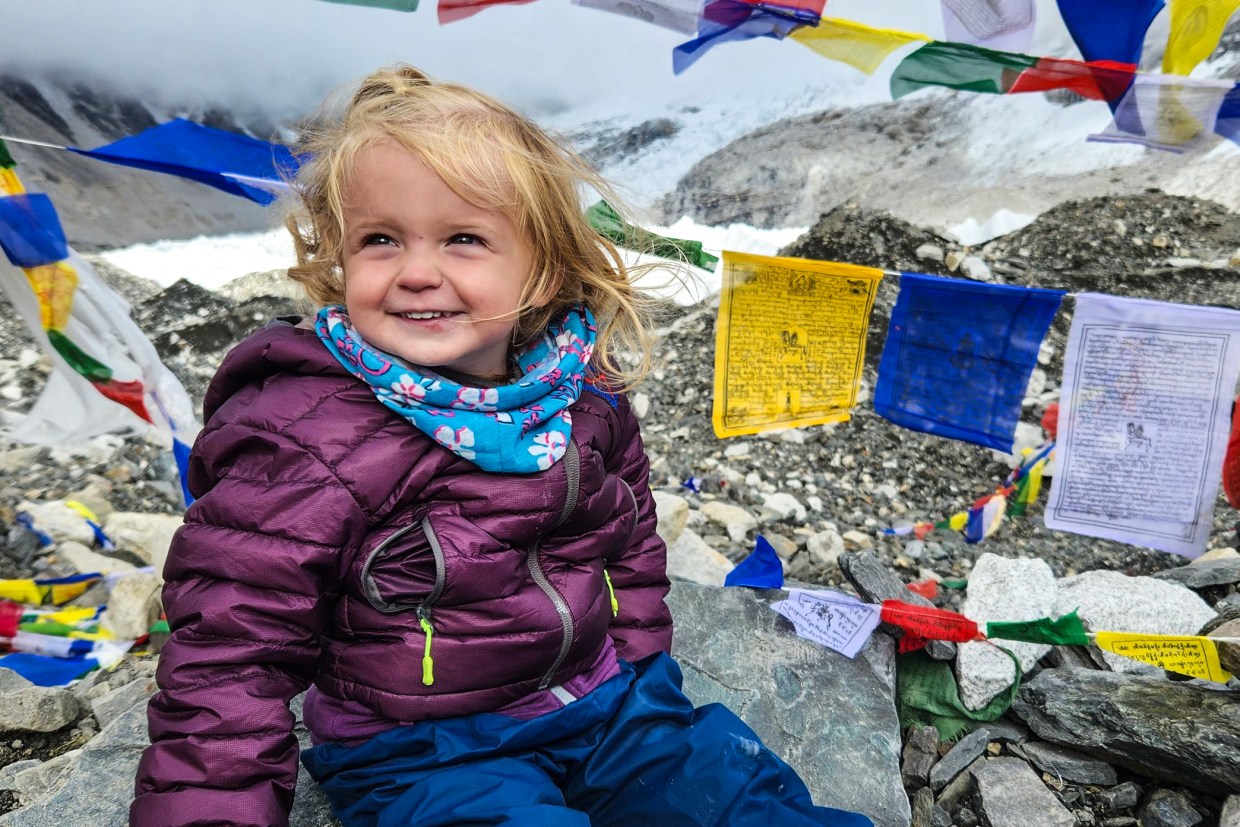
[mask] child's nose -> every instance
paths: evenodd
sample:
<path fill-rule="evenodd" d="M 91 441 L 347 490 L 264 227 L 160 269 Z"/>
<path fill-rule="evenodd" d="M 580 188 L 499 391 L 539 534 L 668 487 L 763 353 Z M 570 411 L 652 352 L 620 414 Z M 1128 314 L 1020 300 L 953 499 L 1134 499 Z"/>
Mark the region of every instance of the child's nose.
<path fill-rule="evenodd" d="M 400 269 L 396 280 L 398 285 L 408 290 L 422 290 L 438 286 L 443 280 L 437 263 L 433 255 L 411 251 L 402 260 Z"/>

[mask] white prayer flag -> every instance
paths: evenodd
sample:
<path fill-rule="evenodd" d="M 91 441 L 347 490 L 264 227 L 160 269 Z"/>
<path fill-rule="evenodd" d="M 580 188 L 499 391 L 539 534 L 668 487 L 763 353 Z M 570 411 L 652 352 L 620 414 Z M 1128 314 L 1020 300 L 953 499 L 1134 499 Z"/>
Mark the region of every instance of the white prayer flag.
<path fill-rule="evenodd" d="M 1047 527 L 1137 544 L 1194 558 L 1206 549 L 1230 425 L 1230 408 L 1240 366 L 1240 311 L 1092 294 L 1079 294 L 1066 349 L 1057 446 L 1057 468 L 1049 495 L 1045 520 Z"/>

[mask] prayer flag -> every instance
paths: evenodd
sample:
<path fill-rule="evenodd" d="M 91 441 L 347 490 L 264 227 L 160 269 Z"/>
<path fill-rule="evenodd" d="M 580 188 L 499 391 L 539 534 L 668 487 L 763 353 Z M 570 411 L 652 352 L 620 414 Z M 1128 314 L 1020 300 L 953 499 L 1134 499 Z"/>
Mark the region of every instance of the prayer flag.
<path fill-rule="evenodd" d="M 286 189 L 285 181 L 297 170 L 299 162 L 287 147 L 238 134 L 208 127 L 182 119 L 176 119 L 112 143 L 92 150 L 68 147 L 72 152 L 111 163 L 183 177 L 265 205 L 276 200 L 272 192 Z"/>
<path fill-rule="evenodd" d="M 1054 475 L 1045 511 L 1046 527 L 1117 540 L 1193 557 L 1204 550 L 1214 522 L 1213 513 L 1230 426 L 1230 410 L 1240 369 L 1240 311 L 1086 293 L 1078 295 L 1065 353 Z"/>
<path fill-rule="evenodd" d="M 1012 449 L 1022 401 L 1043 339 L 1064 295 L 1063 291 L 988 284 L 904 272 L 880 362 L 874 396 L 874 411 L 902 427 L 981 445 L 1006 452 Z"/>
<path fill-rule="evenodd" d="M 574 5 L 612 13 L 632 18 L 685 34 L 696 34 L 699 26 L 699 16 L 702 6 L 701 0 L 572 0 Z"/>
<path fill-rule="evenodd" d="M 1124 64 L 1139 64 L 1144 40 L 1151 23 L 1164 6 L 1164 0 L 1057 0 L 1062 20 L 1086 61 L 1114 61 Z"/>
<path fill-rule="evenodd" d="M 725 577 L 724 586 L 741 586 L 755 588 L 782 588 L 784 580 L 782 563 L 774 549 L 764 537 L 760 535 L 757 537 L 755 550 L 731 570 Z"/>
<path fill-rule="evenodd" d="M 826 0 L 742 0 L 742 2 L 778 13 L 794 16 L 812 25 L 820 19 L 825 6 Z"/>
<path fill-rule="evenodd" d="M 17 603 L 6 600 L 0 600 L 0 638 L 10 638 L 16 635 L 24 612 L 23 606 Z"/>
<path fill-rule="evenodd" d="M 1094 641 L 1099 648 L 1163 668 L 1176 673 L 1220 683 L 1227 683 L 1232 675 L 1222 668 L 1218 659 L 1217 644 L 1211 638 L 1199 636 L 1182 636 L 1102 631 L 1095 634 Z"/>
<path fill-rule="evenodd" d="M 438 20 L 441 25 L 459 21 L 467 18 L 488 7 L 500 5 L 518 5 L 531 2 L 534 0 L 439 0 L 438 9 Z"/>
<path fill-rule="evenodd" d="M 66 685 L 99 667 L 97 659 L 87 657 L 61 658 L 28 653 L 15 652 L 0 656 L 0 668 L 10 669 L 37 686 L 54 687 Z"/>
<path fill-rule="evenodd" d="M 1022 72 L 1013 82 L 1007 94 L 1047 91 L 1054 89 L 1066 89 L 1091 100 L 1118 101 L 1132 85 L 1136 70 L 1136 65 L 1106 61 L 1084 62 L 1073 60 L 1041 57 L 1036 64 Z"/>
<path fill-rule="evenodd" d="M 1187 75 L 1215 50 L 1229 19 L 1240 5 L 1240 0 L 1170 0 L 1170 30 L 1161 68 L 1166 73 Z"/>
<path fill-rule="evenodd" d="M 940 640 L 963 642 L 974 640 L 980 637 L 981 633 L 976 623 L 963 615 L 934 607 L 918 606 L 896 600 L 883 600 L 881 610 L 881 620 L 927 640 Z"/>
<path fill-rule="evenodd" d="M 933 41 L 911 53 L 896 67 L 890 80 L 891 96 L 897 99 L 926 87 L 939 86 L 965 91 L 996 94 L 1007 93 L 1021 73 L 1037 65 L 1039 58 L 1016 53 L 996 51 L 968 44 Z"/>
<path fill-rule="evenodd" d="M 793 10 L 787 12 L 761 8 L 740 0 L 711 0 L 704 7 L 697 38 L 675 47 L 673 51 L 673 69 L 675 74 L 681 74 L 714 46 L 726 42 L 738 42 L 759 37 L 783 39 L 800 26 L 817 22 L 817 18 L 805 16 Z"/>
<path fill-rule="evenodd" d="M 67 256 L 67 243 L 56 210 L 46 194 L 36 193 L 7 196 L 0 196 L 0 248 L 11 263 L 20 268 L 34 268 L 57 262 Z"/>
<path fill-rule="evenodd" d="M 1033 643 L 1056 645 L 1087 645 L 1089 641 L 1081 620 L 1075 610 L 1056 619 L 1042 618 L 1027 621 L 987 622 L 986 627 L 986 638 L 1023 641 Z"/>
<path fill-rule="evenodd" d="M 979 710 L 969 710 L 960 699 L 958 686 L 950 663 L 933 659 L 924 652 L 901 653 L 897 660 L 896 677 L 897 687 L 896 694 L 897 712 L 901 729 L 915 724 L 935 726 L 943 740 L 952 741 L 976 727 L 977 723 L 996 720 L 1008 710 L 1020 687 L 1022 673 L 1018 659 L 1012 656 L 1016 670 L 1016 679 L 1011 686 L 994 697 L 986 706 Z"/>
<path fill-rule="evenodd" d="M 978 543 L 991 535 L 1001 525 L 1006 513 L 1006 497 L 1001 494 L 993 494 L 980 499 L 969 511 L 965 529 L 965 539 L 967 543 Z"/>
<path fill-rule="evenodd" d="M 618 245 L 640 252 L 677 261 L 685 261 L 707 270 L 713 270 L 719 259 L 704 251 L 701 242 L 662 236 L 629 224 L 605 201 L 599 201 L 588 209 L 586 215 L 589 222 L 596 232 Z"/>
<path fill-rule="evenodd" d="M 967 43 L 997 49 L 1023 51 L 1031 48 L 1036 19 L 1034 0 L 942 0 L 942 10 L 947 41 Z"/>
<path fill-rule="evenodd" d="M 1218 113 L 1214 131 L 1221 136 L 1235 143 L 1240 143 L 1240 82 L 1225 93 Z"/>
<path fill-rule="evenodd" d="M 879 623 L 879 611 L 877 606 L 863 603 L 853 596 L 837 591 L 790 589 L 787 599 L 772 604 L 771 608 L 792 622 L 798 635 L 821 644 L 852 658 L 862 649 Z"/>
<path fill-rule="evenodd" d="M 758 256 L 725 251 L 715 349 L 715 379 L 712 417 L 716 435 L 723 437 L 847 420 L 860 383 L 869 319 L 882 269 L 803 259 Z"/>
<path fill-rule="evenodd" d="M 910 43 L 931 40 L 925 35 L 895 30 L 874 28 L 850 21 L 830 18 L 821 20 L 816 26 L 805 26 L 797 29 L 790 35 L 791 39 L 813 50 L 826 58 L 846 63 L 867 74 L 873 74 L 892 52 Z"/>
<path fill-rule="evenodd" d="M 1149 147 L 1178 153 L 1203 146 L 1212 138 L 1223 101 L 1236 84 L 1230 80 L 1190 79 L 1176 76 L 1139 74 L 1116 107 L 1112 124 L 1101 133 L 1090 135 L 1088 141 L 1134 143 Z"/>

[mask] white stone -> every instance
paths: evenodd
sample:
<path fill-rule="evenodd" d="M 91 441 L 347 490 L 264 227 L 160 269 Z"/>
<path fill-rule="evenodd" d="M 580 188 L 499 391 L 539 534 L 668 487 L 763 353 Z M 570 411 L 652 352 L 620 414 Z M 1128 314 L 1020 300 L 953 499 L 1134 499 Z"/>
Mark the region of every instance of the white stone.
<path fill-rule="evenodd" d="M 937 245 L 927 243 L 921 245 L 915 250 L 915 254 L 919 259 L 939 262 L 943 262 L 945 254 L 942 248 Z"/>
<path fill-rule="evenodd" d="M 817 566 L 833 572 L 838 564 L 838 559 L 845 549 L 844 540 L 836 530 L 826 529 L 810 536 L 807 540 L 807 550 L 813 563 Z"/>
<path fill-rule="evenodd" d="M 24 369 L 28 369 L 38 364 L 43 358 L 39 351 L 31 348 L 23 348 L 18 355 L 17 361 L 20 368 Z"/>
<path fill-rule="evenodd" d="M 897 498 L 899 494 L 898 488 L 894 485 L 890 483 L 883 483 L 874 487 L 874 493 L 882 496 L 889 500 L 893 500 Z"/>
<path fill-rule="evenodd" d="M 724 456 L 728 458 L 746 457 L 750 454 L 751 448 L 751 444 L 747 442 L 740 442 L 728 445 L 725 449 Z"/>
<path fill-rule="evenodd" d="M 1198 565 L 1221 559 L 1234 559 L 1240 556 L 1240 552 L 1233 548 L 1226 547 L 1209 550 L 1190 562 L 1189 565 Z"/>
<path fill-rule="evenodd" d="M 756 517 L 743 508 L 729 503 L 714 501 L 710 501 L 702 503 L 701 510 L 709 519 L 725 528 L 730 538 L 736 543 L 744 540 L 748 533 L 757 528 L 758 523 Z"/>
<path fill-rule="evenodd" d="M 1019 466 L 1024 456 L 1023 450 L 1027 448 L 1032 449 L 1044 444 L 1045 438 L 1040 425 L 1024 422 L 1018 422 L 1016 429 L 1013 451 L 1009 454 L 991 449 L 991 454 L 995 461 L 1006 463 L 1012 470 Z"/>
<path fill-rule="evenodd" d="M 1088 631 L 1112 631 L 1175 635 L 1193 635 L 1216 614 L 1196 593 L 1181 585 L 1148 577 L 1130 577 L 1113 571 L 1092 571 L 1059 580 L 1055 614 L 1061 615 L 1076 609 Z M 1114 672 L 1148 672 L 1157 668 L 1104 650 L 1101 655 Z"/>
<path fill-rule="evenodd" d="M 821 512 L 825 505 L 823 500 L 819 497 L 815 495 L 806 496 L 806 503 L 809 509 L 817 512 Z"/>
<path fill-rule="evenodd" d="M 33 520 L 35 528 L 50 535 L 57 542 L 74 541 L 87 545 L 94 544 L 94 531 L 82 516 L 62 502 L 58 501 L 32 502 L 25 501 L 18 506 L 18 511 L 27 511 Z"/>
<path fill-rule="evenodd" d="M 725 556 L 716 551 L 691 529 L 685 529 L 668 549 L 667 571 L 669 576 L 688 580 L 706 585 L 722 586 L 727 575 L 735 567 Z"/>
<path fill-rule="evenodd" d="M 806 441 L 806 436 L 804 431 L 799 429 L 786 429 L 778 432 L 778 440 L 784 444 L 803 445 Z"/>
<path fill-rule="evenodd" d="M 952 251 L 946 255 L 944 260 L 947 268 L 950 272 L 955 272 L 966 257 L 964 253 L 957 251 Z"/>
<path fill-rule="evenodd" d="M 782 561 L 786 562 L 797 553 L 798 549 L 797 543 L 793 540 L 780 534 L 774 533 L 764 533 L 762 536 L 775 551 Z"/>
<path fill-rule="evenodd" d="M 763 502 L 763 507 L 770 509 L 778 514 L 784 519 L 792 517 L 799 521 L 804 521 L 808 512 L 804 505 L 792 495 L 784 492 L 777 492 L 766 497 Z"/>
<path fill-rule="evenodd" d="M 69 563 L 79 573 L 89 573 L 96 572 L 106 575 L 116 573 L 128 573 L 134 571 L 135 567 L 126 561 L 95 552 L 81 543 L 73 541 L 67 541 L 59 546 L 56 552 L 57 557 Z"/>
<path fill-rule="evenodd" d="M 961 609 L 962 614 L 978 622 L 1030 620 L 1050 616 L 1056 604 L 1057 584 L 1051 568 L 1042 559 L 1007 559 L 991 553 L 984 553 L 976 562 L 968 580 L 967 594 Z M 992 643 L 970 642 L 959 645 L 956 670 L 962 701 L 968 709 L 982 709 L 997 695 L 1008 688 L 1016 678 L 1014 662 L 996 646 L 1009 650 L 1020 662 L 1022 671 L 1026 673 L 1051 649 L 1050 645 L 997 640 Z"/>
<path fill-rule="evenodd" d="M 991 281 L 993 277 L 989 266 L 981 258 L 974 256 L 967 256 L 960 263 L 960 272 L 965 276 L 972 279 L 982 281 Z"/>
<path fill-rule="evenodd" d="M 118 547 L 134 553 L 154 567 L 157 573 L 162 572 L 169 546 L 173 536 L 183 523 L 183 518 L 175 515 L 133 512 L 114 512 L 106 519 L 104 530 Z"/>
<path fill-rule="evenodd" d="M 147 633 L 160 613 L 160 589 L 161 579 L 154 573 L 137 572 L 125 576 L 116 581 L 108 601 L 108 607 L 101 620 L 101 626 L 111 632 L 120 640 L 133 640 Z"/>
<path fill-rule="evenodd" d="M 18 401 L 22 399 L 23 395 L 22 389 L 17 385 L 6 385 L 0 389 L 0 396 L 11 401 Z"/>
<path fill-rule="evenodd" d="M 855 547 L 862 549 L 872 548 L 874 545 L 873 538 L 868 534 L 855 529 L 844 533 L 841 539 Z"/>
<path fill-rule="evenodd" d="M 657 524 L 656 531 L 666 544 L 672 545 L 684 529 L 688 521 L 690 508 L 688 502 L 681 497 L 656 490 L 653 495 L 657 516 Z"/>
<path fill-rule="evenodd" d="M 1039 368 L 1035 368 L 1031 372 L 1029 381 L 1025 393 L 1025 397 L 1036 400 L 1045 391 L 1047 380 L 1047 376 L 1046 372 Z"/>
<path fill-rule="evenodd" d="M 636 417 L 640 420 L 645 419 L 649 411 L 650 405 L 650 399 L 648 395 L 644 393 L 638 392 L 631 397 L 631 403 L 632 409 Z"/>

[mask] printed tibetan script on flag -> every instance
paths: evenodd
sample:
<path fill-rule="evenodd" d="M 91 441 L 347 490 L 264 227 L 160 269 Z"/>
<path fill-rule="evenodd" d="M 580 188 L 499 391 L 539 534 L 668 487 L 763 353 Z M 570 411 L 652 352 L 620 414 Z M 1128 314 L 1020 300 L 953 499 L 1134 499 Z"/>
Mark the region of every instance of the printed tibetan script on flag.
<path fill-rule="evenodd" d="M 723 437 L 847 420 L 854 405 L 862 371 L 869 317 L 883 271 L 875 268 L 805 259 L 765 257 L 724 251 L 721 293 L 716 335 L 713 421 L 716 434 Z"/>
<path fill-rule="evenodd" d="M 875 411 L 891 421 L 910 429 L 978 444 L 1005 452 L 1011 451 L 1022 402 L 1042 339 L 1061 302 L 1063 291 L 987 284 L 907 273 L 901 275 L 900 292 L 892 315 L 878 373 L 874 401 Z"/>
<path fill-rule="evenodd" d="M 1057 465 L 1046 509 L 1047 527 L 1112 539 L 1194 557 L 1204 549 L 1214 522 L 1212 516 L 1230 424 L 1230 408 L 1240 366 L 1240 311 L 1082 293 L 1076 297 L 1075 313 L 1066 350 L 1057 447 Z"/>

